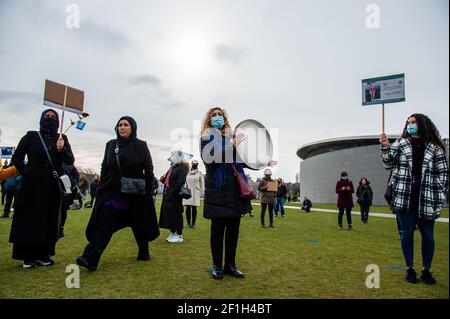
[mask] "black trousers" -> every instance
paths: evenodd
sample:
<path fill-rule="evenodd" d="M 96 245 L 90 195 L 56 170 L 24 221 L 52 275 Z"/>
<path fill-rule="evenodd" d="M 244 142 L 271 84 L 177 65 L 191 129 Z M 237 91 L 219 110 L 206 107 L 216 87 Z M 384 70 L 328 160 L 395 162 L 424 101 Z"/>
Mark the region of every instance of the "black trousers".
<path fill-rule="evenodd" d="M 264 225 L 265 225 L 265 213 L 268 206 L 269 216 L 269 220 L 270 224 L 273 224 L 273 210 L 274 206 L 275 205 L 271 204 L 262 203 L 261 206 L 261 224 Z"/>
<path fill-rule="evenodd" d="M 196 221 L 197 213 L 197 207 L 195 206 L 188 206 L 190 205 L 186 206 L 186 217 L 187 223 L 193 225 L 195 225 Z M 191 216 L 192 218 L 192 224 L 191 223 Z M 191 209 L 192 211 L 192 216 L 191 213 Z"/>
<path fill-rule="evenodd" d="M 1 202 L 3 206 L 5 203 L 6 191 L 2 190 L 1 197 Z"/>
<path fill-rule="evenodd" d="M 361 220 L 363 223 L 367 223 L 368 221 L 370 206 L 366 205 L 360 205 L 361 219 Z"/>
<path fill-rule="evenodd" d="M 128 210 L 117 210 L 109 206 L 104 206 L 100 208 L 99 215 L 99 221 L 92 233 L 92 239 L 85 248 L 83 255 L 91 264 L 97 266 L 102 254 L 106 248 L 114 233 L 128 225 L 130 216 Z M 133 226 L 131 226 L 135 239 L 139 248 L 139 252 L 143 253 L 148 252 L 148 241 L 140 237 Z"/>
<path fill-rule="evenodd" d="M 352 225 L 352 216 L 351 214 L 352 208 L 339 208 L 338 221 L 339 226 L 342 226 L 343 217 L 344 213 L 344 209 L 346 213 L 347 221 L 348 225 Z"/>
<path fill-rule="evenodd" d="M 4 210 L 4 215 L 9 215 L 11 208 L 11 207 L 15 208 L 15 199 L 17 196 L 16 192 L 12 191 L 7 191 L 6 194 Z M 13 203 L 14 201 L 14 205 Z"/>
<path fill-rule="evenodd" d="M 223 254 L 224 238 L 225 240 L 225 266 L 229 265 L 236 266 L 236 251 L 238 242 L 240 222 L 240 217 L 236 218 L 231 218 L 215 219 L 211 220 L 211 233 L 210 242 L 212 255 L 213 259 L 213 263 L 215 266 L 222 267 L 223 261 Z"/>
<path fill-rule="evenodd" d="M 67 212 L 69 207 L 65 206 L 62 206 L 61 209 L 61 213 L 60 230 L 60 235 L 63 232 L 65 224 L 67 217 Z"/>

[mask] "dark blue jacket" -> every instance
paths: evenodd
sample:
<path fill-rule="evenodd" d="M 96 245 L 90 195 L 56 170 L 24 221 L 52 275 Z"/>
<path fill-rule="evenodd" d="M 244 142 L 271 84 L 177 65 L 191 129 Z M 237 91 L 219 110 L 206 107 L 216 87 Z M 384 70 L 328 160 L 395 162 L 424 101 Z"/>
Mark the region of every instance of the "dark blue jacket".
<path fill-rule="evenodd" d="M 20 175 L 8 179 L 5 183 L 5 189 L 6 191 L 19 192 L 21 187 L 23 177 Z"/>

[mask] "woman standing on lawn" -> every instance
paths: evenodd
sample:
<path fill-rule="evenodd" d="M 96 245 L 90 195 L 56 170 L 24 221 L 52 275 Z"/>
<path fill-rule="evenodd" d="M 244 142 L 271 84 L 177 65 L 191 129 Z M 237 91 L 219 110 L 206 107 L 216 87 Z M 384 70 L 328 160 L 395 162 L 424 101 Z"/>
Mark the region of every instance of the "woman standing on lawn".
<path fill-rule="evenodd" d="M 187 227 L 191 228 L 195 228 L 196 226 L 197 209 L 200 205 L 200 198 L 204 191 L 204 180 L 202 172 L 199 171 L 198 166 L 199 164 L 197 160 L 193 160 L 191 166 L 192 166 L 187 176 L 186 183 L 187 181 L 187 186 L 191 191 L 192 197 L 188 199 L 183 199 L 183 204 L 186 208 L 186 213 Z"/>
<path fill-rule="evenodd" d="M 62 195 L 58 185 L 58 181 L 53 174 L 54 170 L 60 177 L 63 173 L 62 164 L 74 164 L 74 157 L 68 140 L 65 135 L 60 136 L 57 131 L 59 127 L 59 116 L 55 110 L 49 109 L 42 112 L 39 131 L 29 131 L 20 141 L 12 158 L 12 162 L 23 177 L 20 194 L 17 199 L 10 235 L 10 242 L 14 244 L 12 258 L 23 261 L 23 268 L 33 268 L 37 266 L 50 266 L 55 263 L 50 257 L 55 255 L 55 248 L 58 237 L 61 209 Z M 50 163 L 46 152 L 47 150 L 52 163 Z M 26 156 L 28 160 L 27 164 L 23 163 Z"/>
<path fill-rule="evenodd" d="M 370 206 L 372 206 L 373 194 L 372 187 L 371 189 L 370 182 L 366 179 L 368 178 L 362 178 L 359 183 L 359 185 L 356 192 L 357 200 L 360 206 L 361 220 L 362 223 L 367 224 L 369 215 Z"/>
<path fill-rule="evenodd" d="M 159 231 L 154 203 L 151 197 L 154 179 L 152 157 L 145 141 L 137 139 L 137 124 L 133 118 L 125 116 L 120 118 L 115 127 L 117 138 L 107 142 L 101 169 L 101 175 L 94 207 L 86 231 L 86 236 L 89 242 L 84 251 L 83 255 L 77 258 L 77 264 L 86 268 L 91 271 L 96 271 L 100 259 L 112 236 L 115 232 L 125 227 L 131 227 L 139 249 L 137 260 L 146 261 L 150 259 L 149 246 L 148 242 L 156 239 L 159 235 Z M 141 192 L 135 191 L 131 192 L 122 192 L 122 177 L 145 180 L 145 189 Z"/>
<path fill-rule="evenodd" d="M 337 206 L 339 210 L 338 219 L 339 229 L 342 230 L 343 228 L 342 222 L 344 213 L 345 210 L 348 226 L 348 230 L 352 230 L 352 218 L 351 214 L 353 206 L 354 206 L 353 202 L 353 198 L 352 194 L 354 193 L 354 189 L 352 181 L 349 180 L 347 171 L 343 171 L 341 174 L 341 178 L 336 184 L 336 192 L 338 195 Z"/>
<path fill-rule="evenodd" d="M 201 155 L 206 168 L 204 204 L 204 217 L 211 220 L 211 232 L 210 241 L 213 263 L 212 278 L 217 279 L 222 279 L 224 274 L 229 274 L 235 277 L 244 278 L 244 273 L 239 270 L 236 265 L 236 252 L 238 240 L 241 215 L 251 212 L 252 208 L 250 200 L 241 200 L 234 170 L 243 173 L 243 165 L 236 163 L 236 146 L 243 141 L 243 135 L 233 136 L 226 112 L 222 108 L 216 107 L 208 110 L 202 123 L 201 140 Z M 223 263 L 224 237 L 225 239 L 225 266 Z"/>
<path fill-rule="evenodd" d="M 264 176 L 258 185 L 258 189 L 261 193 L 261 212 L 260 219 L 262 228 L 265 228 L 265 214 L 267 207 L 269 212 L 269 228 L 275 228 L 273 222 L 273 211 L 277 198 L 277 192 L 272 191 L 268 191 L 268 184 L 275 181 L 271 178 L 272 174 L 271 169 L 265 169 Z M 284 214 L 282 216 L 284 219 Z"/>
<path fill-rule="evenodd" d="M 446 197 L 448 193 L 448 164 L 445 152 L 445 148 L 435 124 L 426 116 L 422 114 L 413 114 L 407 120 L 403 130 L 402 136 L 391 145 L 385 133 L 380 135 L 381 155 L 384 165 L 387 169 L 392 170 L 392 194 L 391 209 L 397 215 L 401 228 L 401 245 L 407 268 L 405 279 L 411 283 L 417 283 L 417 276 L 414 266 L 414 231 L 417 224 L 422 237 L 422 260 L 423 264 L 421 279 L 427 284 L 435 284 L 436 282 L 430 271 L 435 248 L 434 231 L 434 222 L 440 215 L 442 206 L 446 201 Z"/>
<path fill-rule="evenodd" d="M 172 151 L 170 159 L 171 164 L 169 169 L 165 175 L 161 177 L 160 181 L 164 184 L 164 189 L 163 198 L 161 206 L 159 226 L 162 228 L 169 229 L 170 233 L 167 239 L 168 243 L 179 243 L 183 242 L 182 232 L 183 228 L 183 209 L 182 198 L 179 194 L 183 186 L 186 182 L 186 177 L 189 170 L 189 165 L 183 159 L 183 153 L 180 151 Z"/>

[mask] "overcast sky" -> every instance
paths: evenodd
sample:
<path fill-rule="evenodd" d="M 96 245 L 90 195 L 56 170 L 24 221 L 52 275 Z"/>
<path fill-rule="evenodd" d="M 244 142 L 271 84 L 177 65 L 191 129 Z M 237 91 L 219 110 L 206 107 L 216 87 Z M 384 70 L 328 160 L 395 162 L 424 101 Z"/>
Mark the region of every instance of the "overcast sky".
<path fill-rule="evenodd" d="M 15 146 L 26 131 L 38 129 L 39 115 L 44 109 L 42 102 L 45 78 L 85 90 L 85 111 L 90 113 L 84 132 L 72 128 L 68 134 L 78 165 L 99 170 L 105 143 L 114 136 L 113 127 L 121 115 L 132 115 L 138 123 L 138 137 L 149 143 L 157 177 L 167 170 L 169 150 L 178 142 L 176 138 L 180 132 L 193 139 L 192 151 L 197 152 L 198 125 L 210 106 L 222 106 L 228 111 L 232 125 L 249 118 L 258 120 L 268 127 L 278 129 L 275 159 L 280 163 L 273 174 L 294 182 L 300 163 L 295 151 L 303 144 L 330 138 L 358 135 L 380 134 L 380 106 L 361 107 L 361 79 L 405 72 L 406 102 L 386 105 L 386 129 L 388 133 L 399 133 L 408 115 L 415 112 L 425 113 L 434 121 L 443 136 L 449 136 L 449 0 L 308 0 L 297 0 L 120 1 L 14 1 L 0 0 L 0 113 L 1 145 Z M 66 6 L 72 3 L 78 5 L 80 12 L 80 28 L 67 28 Z M 380 28 L 368 28 L 366 7 L 374 3 L 379 7 Z M 184 140 L 183 145 L 189 152 L 188 142 Z M 69 113 L 65 119 L 77 117 Z M 255 178 L 263 172 L 254 172 Z"/>

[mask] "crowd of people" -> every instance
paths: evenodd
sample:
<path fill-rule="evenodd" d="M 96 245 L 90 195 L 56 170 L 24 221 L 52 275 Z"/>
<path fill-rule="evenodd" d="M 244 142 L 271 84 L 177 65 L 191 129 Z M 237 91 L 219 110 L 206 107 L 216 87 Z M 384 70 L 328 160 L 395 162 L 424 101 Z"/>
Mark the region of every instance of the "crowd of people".
<path fill-rule="evenodd" d="M 198 159 L 188 163 L 179 149 L 171 152 L 169 169 L 159 180 L 165 187 L 158 222 L 154 197 L 158 182 L 154 175 L 153 161 L 147 143 L 137 138 L 137 122 L 129 116 L 121 117 L 114 127 L 117 137 L 107 142 L 101 167 L 101 174 L 90 183 L 84 174 L 79 174 L 74 165 L 75 159 L 67 136 L 58 133 L 59 121 L 58 113 L 50 108 L 41 114 L 39 131 L 29 131 L 20 141 L 9 165 L 1 168 L 3 217 L 8 217 L 14 211 L 9 241 L 13 244 L 12 258 L 23 261 L 23 268 L 53 265 L 57 240 L 63 237 L 67 213 L 74 201 L 78 201 L 80 209 L 90 189 L 91 200 L 84 206 L 93 208 L 85 233 L 88 243 L 76 262 L 90 271 L 97 270 L 102 254 L 116 231 L 126 227 L 131 227 L 137 246 L 137 261 L 147 261 L 151 259 L 149 243 L 159 237 L 161 228 L 169 230 L 168 243 L 183 243 L 183 228 L 196 228 L 197 210 L 203 197 L 203 217 L 211 221 L 210 242 L 213 279 L 222 279 L 225 274 L 244 279 L 244 273 L 237 267 L 236 258 L 241 218 L 252 213 L 252 197 L 244 196 L 238 178 L 248 182 L 243 168 L 251 168 L 237 159 L 236 148 L 246 137 L 241 134 L 234 136 L 227 114 L 223 108 L 215 107 L 208 110 L 202 122 L 200 144 L 201 157 L 206 169 L 205 176 L 199 169 Z M 448 164 L 443 143 L 436 127 L 428 117 L 422 114 L 414 114 L 407 118 L 401 138 L 391 144 L 385 134 L 380 134 L 380 151 L 382 163 L 389 170 L 390 208 L 396 214 L 402 250 L 406 265 L 406 281 L 413 283 L 417 282 L 414 260 L 414 231 L 418 228 L 422 237 L 422 264 L 421 279 L 429 285 L 436 282 L 430 271 L 435 247 L 434 224 L 446 199 L 448 188 Z M 353 196 L 355 192 L 360 209 L 361 223 L 367 224 L 374 194 L 367 177 L 360 178 L 356 191 L 347 171 L 342 171 L 336 185 L 339 230 L 343 228 L 344 213 L 349 231 L 353 229 L 352 218 Z M 268 210 L 268 228 L 275 228 L 274 219 L 280 214 L 282 219 L 286 217 L 284 206 L 290 195 L 281 178 L 273 179 L 271 169 L 267 168 L 258 186 L 260 194 L 260 224 L 266 229 L 266 214 Z M 305 195 L 301 209 L 309 213 L 313 205 L 311 200 Z M 70 180 L 70 191 L 65 190 L 62 175 Z M 276 163 L 272 161 L 266 164 L 271 168 Z M 187 217 L 184 225 L 183 212 Z"/>

